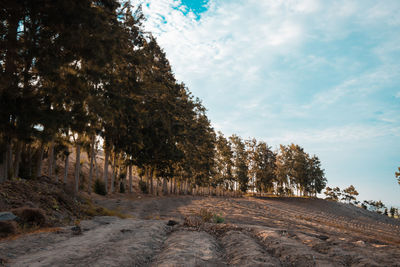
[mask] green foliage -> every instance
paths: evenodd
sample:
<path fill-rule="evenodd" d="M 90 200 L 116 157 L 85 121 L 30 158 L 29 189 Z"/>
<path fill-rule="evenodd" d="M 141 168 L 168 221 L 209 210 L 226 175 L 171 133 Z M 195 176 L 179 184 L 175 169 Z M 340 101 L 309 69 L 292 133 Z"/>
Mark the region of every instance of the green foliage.
<path fill-rule="evenodd" d="M 214 214 L 213 217 L 213 222 L 218 224 L 220 223 L 224 223 L 225 221 L 225 220 L 222 216 L 221 214 Z"/>
<path fill-rule="evenodd" d="M 93 186 L 93 190 L 96 194 L 103 195 L 103 196 L 107 194 L 104 182 L 102 180 L 98 179 L 96 179 L 94 184 Z"/>
<path fill-rule="evenodd" d="M 147 183 L 141 180 L 140 182 L 139 180 L 139 188 L 143 194 L 144 193 L 147 194 L 148 192 L 148 188 Z"/>

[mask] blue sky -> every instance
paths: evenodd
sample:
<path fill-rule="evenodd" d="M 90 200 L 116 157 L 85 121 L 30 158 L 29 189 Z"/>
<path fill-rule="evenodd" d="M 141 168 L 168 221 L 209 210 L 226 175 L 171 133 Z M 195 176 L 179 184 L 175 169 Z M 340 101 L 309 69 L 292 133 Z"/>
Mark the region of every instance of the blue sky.
<path fill-rule="evenodd" d="M 140 0 L 147 19 L 146 28 L 152 31 L 167 54 L 178 80 L 184 82 L 196 96 L 202 99 L 214 128 L 228 135 L 235 133 L 245 138 L 253 137 L 265 141 L 275 148 L 280 144 L 296 143 L 304 147 L 306 151 L 320 157 L 330 186 L 346 187 L 352 183 L 360 193 L 359 199 L 381 200 L 387 204 L 400 206 L 400 188 L 393 174 L 400 164 L 400 15 L 400 0 L 375 1 L 363 0 L 356 1 L 292 0 L 211 0 L 207 1 L 175 0 Z"/>

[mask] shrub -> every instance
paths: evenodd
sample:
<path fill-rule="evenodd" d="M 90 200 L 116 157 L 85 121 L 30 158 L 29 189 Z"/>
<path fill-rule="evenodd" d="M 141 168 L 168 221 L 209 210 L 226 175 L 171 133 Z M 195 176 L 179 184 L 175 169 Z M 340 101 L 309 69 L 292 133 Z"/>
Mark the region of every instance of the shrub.
<path fill-rule="evenodd" d="M 96 179 L 94 184 L 93 186 L 93 190 L 96 194 L 103 195 L 103 196 L 107 194 L 104 182 L 99 179 Z"/>
<path fill-rule="evenodd" d="M 213 213 L 207 209 L 203 208 L 201 208 L 199 212 L 199 216 L 202 218 L 203 222 L 210 222 L 213 217 Z"/>
<path fill-rule="evenodd" d="M 33 225 L 41 225 L 39 226 L 45 225 L 46 221 L 46 219 L 45 212 L 41 209 L 37 208 L 33 208 L 23 207 L 22 208 L 18 208 L 11 211 L 20 218 L 22 224 L 23 223 L 27 223 Z"/>
<path fill-rule="evenodd" d="M 139 187 L 142 192 L 146 194 L 148 193 L 148 190 L 147 183 L 143 181 L 139 181 Z"/>
<path fill-rule="evenodd" d="M 18 233 L 17 232 L 17 223 L 14 221 L 0 221 L 0 238 L 2 237 L 6 237 L 10 235 Z"/>
<path fill-rule="evenodd" d="M 218 224 L 220 223 L 224 223 L 225 219 L 220 215 L 218 214 L 214 214 L 213 219 L 214 222 Z"/>

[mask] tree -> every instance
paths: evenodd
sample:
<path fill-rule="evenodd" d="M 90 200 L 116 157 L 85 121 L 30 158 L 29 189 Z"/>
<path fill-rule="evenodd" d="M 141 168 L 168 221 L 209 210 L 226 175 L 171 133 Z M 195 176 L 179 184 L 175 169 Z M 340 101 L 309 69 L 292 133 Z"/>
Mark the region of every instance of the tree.
<path fill-rule="evenodd" d="M 212 180 L 212 184 L 215 188 L 218 185 L 224 185 L 225 188 L 229 188 L 233 187 L 234 180 L 232 172 L 233 170 L 233 155 L 232 146 L 229 140 L 225 138 L 221 132 L 218 132 L 215 147 L 215 176 L 213 182 Z"/>
<path fill-rule="evenodd" d="M 276 160 L 275 176 L 277 181 L 276 189 L 276 193 L 279 195 L 287 195 L 285 194 L 291 195 L 290 183 L 289 174 L 290 176 L 291 167 L 290 162 L 291 156 L 289 151 L 287 147 L 281 144 L 277 153 Z"/>
<path fill-rule="evenodd" d="M 325 192 L 323 193 L 327 196 L 326 199 L 336 201 L 338 201 L 341 194 L 340 192 L 341 192 L 339 187 L 336 187 L 332 189 L 333 188 L 327 187 Z"/>
<path fill-rule="evenodd" d="M 366 201 L 364 199 L 363 203 L 366 208 L 367 206 L 367 209 L 378 213 L 381 214 L 385 211 L 383 210 L 387 208 L 386 207 L 380 200 L 378 201 L 372 201 L 374 200 Z"/>
<path fill-rule="evenodd" d="M 391 206 L 389 213 L 390 214 L 393 219 L 396 213 L 396 208 L 392 207 Z"/>
<path fill-rule="evenodd" d="M 254 163 L 255 175 L 256 186 L 259 192 L 272 192 L 274 188 L 273 184 L 276 180 L 275 172 L 276 164 L 276 156 L 269 146 L 264 142 L 259 142 L 256 147 L 255 154 L 253 159 Z"/>
<path fill-rule="evenodd" d="M 353 185 L 350 185 L 348 188 L 344 189 L 342 194 L 342 198 L 341 200 L 347 201 L 349 204 L 352 201 L 356 201 L 356 196 L 360 195 L 359 194 Z"/>
<path fill-rule="evenodd" d="M 249 177 L 248 176 L 248 165 L 246 164 L 247 160 L 247 154 L 245 149 L 245 145 L 241 138 L 233 134 L 230 138 L 231 144 L 232 142 L 233 159 L 234 167 L 233 171 L 233 175 L 234 179 L 238 182 L 239 186 L 239 188 L 242 192 L 246 192 L 248 188 Z"/>
<path fill-rule="evenodd" d="M 398 167 L 398 172 L 395 172 L 395 175 L 397 179 L 399 184 L 400 184 L 400 167 Z"/>
<path fill-rule="evenodd" d="M 327 181 L 324 171 L 321 167 L 321 163 L 319 159 L 315 154 L 314 156 L 308 159 L 309 165 L 309 171 L 308 176 L 309 174 L 308 183 L 306 186 L 306 192 L 310 193 L 314 193 L 315 197 L 317 193 L 321 193 L 321 191 L 325 188 Z"/>

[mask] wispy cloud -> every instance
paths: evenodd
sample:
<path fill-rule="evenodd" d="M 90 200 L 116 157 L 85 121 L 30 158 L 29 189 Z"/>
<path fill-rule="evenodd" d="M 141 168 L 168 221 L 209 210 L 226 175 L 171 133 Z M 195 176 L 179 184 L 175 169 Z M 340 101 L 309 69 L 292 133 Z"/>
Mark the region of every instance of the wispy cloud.
<path fill-rule="evenodd" d="M 400 130 L 400 90 L 400 2 L 396 0 L 377 1 L 373 0 L 340 0 L 327 2 L 323 0 L 209 0 L 207 10 L 199 15 L 179 0 L 136 0 L 143 3 L 143 10 L 147 18 L 146 27 L 155 34 L 170 60 L 177 78 L 186 83 L 192 92 L 203 100 L 214 127 L 228 135 L 236 133 L 246 138 L 253 136 L 273 144 L 296 142 L 305 145 L 313 153 L 324 152 L 325 163 L 332 171 L 342 155 L 370 153 L 369 163 L 356 162 L 352 165 L 375 164 L 380 171 L 379 175 L 389 180 L 394 177 L 381 167 L 390 163 L 393 170 L 398 162 L 400 145 L 396 146 Z M 337 168 L 330 179 L 351 178 L 347 173 L 359 173 L 348 163 L 344 169 Z M 380 156 L 373 157 L 374 151 L 379 151 Z M 364 178 L 372 175 L 367 171 Z M 342 151 L 336 153 L 338 146 Z"/>

